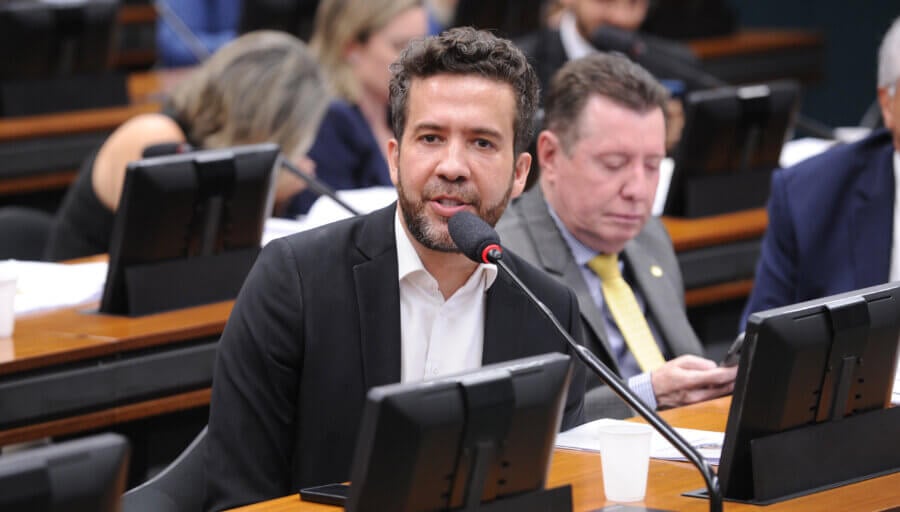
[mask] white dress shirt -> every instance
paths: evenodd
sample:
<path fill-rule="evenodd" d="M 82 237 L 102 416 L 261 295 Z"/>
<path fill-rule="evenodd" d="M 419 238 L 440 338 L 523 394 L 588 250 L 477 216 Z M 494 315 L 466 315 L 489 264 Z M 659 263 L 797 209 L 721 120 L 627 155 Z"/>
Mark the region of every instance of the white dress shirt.
<path fill-rule="evenodd" d="M 560 18 L 559 28 L 560 38 L 566 54 L 569 60 L 577 59 L 597 52 L 597 49 L 588 41 L 584 38 L 578 30 L 576 23 L 575 15 L 568 10 L 563 12 Z"/>
<path fill-rule="evenodd" d="M 486 293 L 497 277 L 497 267 L 492 264 L 480 264 L 463 286 L 445 301 L 434 277 L 426 270 L 401 223 L 399 208 L 395 220 L 395 233 L 397 250 L 400 299 L 401 345 L 401 382 L 410 382 L 480 368 L 482 360 Z"/>

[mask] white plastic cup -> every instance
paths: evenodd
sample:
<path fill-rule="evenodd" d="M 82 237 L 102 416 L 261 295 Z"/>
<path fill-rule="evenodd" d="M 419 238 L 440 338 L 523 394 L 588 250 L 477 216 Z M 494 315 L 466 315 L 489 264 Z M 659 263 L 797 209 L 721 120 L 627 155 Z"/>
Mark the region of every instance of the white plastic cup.
<path fill-rule="evenodd" d="M 14 302 L 17 291 L 17 275 L 14 267 L 14 263 L 10 261 L 0 262 L 0 338 L 7 338 L 12 336 L 14 328 L 15 318 Z"/>
<path fill-rule="evenodd" d="M 629 502 L 641 501 L 645 498 L 648 472 L 652 428 L 645 424 L 625 422 L 598 426 L 598 433 L 600 444 L 604 492 L 608 501 Z"/>

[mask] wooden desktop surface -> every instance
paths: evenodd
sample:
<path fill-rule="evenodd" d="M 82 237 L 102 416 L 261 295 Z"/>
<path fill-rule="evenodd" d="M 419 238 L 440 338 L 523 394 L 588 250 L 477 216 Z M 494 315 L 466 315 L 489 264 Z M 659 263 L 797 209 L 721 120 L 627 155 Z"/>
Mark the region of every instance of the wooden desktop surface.
<path fill-rule="evenodd" d="M 900 472 L 763 507 L 725 502 L 725 511 L 759 510 L 764 511 L 801 511 L 850 510 L 858 512 L 881 511 L 900 505 Z M 614 503 L 606 501 L 603 491 L 600 455 L 593 453 L 556 449 L 554 453 L 547 485 L 549 487 L 571 484 L 573 488 L 573 511 L 593 511 Z M 684 492 L 698 489 L 704 486 L 701 476 L 689 463 L 654 460 L 650 464 L 646 499 L 636 505 L 676 511 L 699 512 L 708 510 L 708 501 L 680 496 Z M 673 425 L 677 427 L 724 431 L 731 398 L 726 397 L 708 402 L 663 412 L 662 416 Z M 259 511 L 277 512 L 336 511 L 338 507 L 302 502 L 297 494 L 237 509 L 244 512 Z"/>
<path fill-rule="evenodd" d="M 817 48 L 823 46 L 823 39 L 821 34 L 814 32 L 801 30 L 768 29 L 762 28 L 746 28 L 729 35 L 690 40 L 687 44 L 700 60 L 750 54 L 781 51 L 799 47 Z"/>
<path fill-rule="evenodd" d="M 100 364 L 113 358 L 147 349 L 218 337 L 222 331 L 232 308 L 233 301 L 217 303 L 133 318 L 96 313 L 97 304 L 84 305 L 16 318 L 14 336 L 0 340 L 0 380 L 16 378 L 34 371 L 64 371 L 73 364 Z M 100 408 L 82 413 L 0 430 L 0 446 L 45 437 L 77 433 L 134 420 L 209 405 L 210 391 L 208 386 L 201 389 L 193 389 L 109 407 Z"/>

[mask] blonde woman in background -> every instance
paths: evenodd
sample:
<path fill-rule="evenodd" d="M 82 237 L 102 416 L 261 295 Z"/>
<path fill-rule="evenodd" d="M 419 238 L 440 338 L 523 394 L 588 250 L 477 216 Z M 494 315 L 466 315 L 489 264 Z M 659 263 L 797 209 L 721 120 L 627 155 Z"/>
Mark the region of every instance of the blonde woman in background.
<path fill-rule="evenodd" d="M 277 142 L 286 156 L 302 167 L 308 168 L 304 156 L 315 134 L 329 99 L 326 85 L 315 58 L 303 42 L 289 34 L 275 31 L 260 31 L 249 33 L 223 46 L 200 67 L 176 87 L 160 113 L 143 114 L 129 120 L 114 131 L 94 154 L 87 158 L 78 177 L 68 191 L 56 215 L 45 252 L 45 259 L 60 260 L 107 252 L 115 213 L 118 206 L 128 162 L 141 159 L 147 148 L 164 144 L 186 144 L 198 149 L 222 148 L 238 145 L 265 142 Z M 298 179 L 282 171 L 277 179 L 275 209 L 283 209 L 287 200 L 306 186 Z"/>
<path fill-rule="evenodd" d="M 420 0 L 322 0 L 317 10 L 314 30 L 310 45 L 319 60 L 336 100 L 330 104 L 308 157 L 315 162 L 317 176 L 337 190 L 391 185 L 385 152 L 386 141 L 393 136 L 388 121 L 388 86 L 390 75 L 389 67 L 409 41 L 426 35 L 428 28 L 427 14 Z M 287 215 L 304 214 L 317 196 L 307 191 L 296 196 L 288 206 Z"/>

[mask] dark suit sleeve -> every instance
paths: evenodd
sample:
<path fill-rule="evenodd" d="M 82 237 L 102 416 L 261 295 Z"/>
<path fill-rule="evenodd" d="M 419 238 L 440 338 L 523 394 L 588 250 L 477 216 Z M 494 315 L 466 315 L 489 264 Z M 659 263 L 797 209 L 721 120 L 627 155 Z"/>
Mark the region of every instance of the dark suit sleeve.
<path fill-rule="evenodd" d="M 294 447 L 297 396 L 302 362 L 303 340 L 303 305 L 301 301 L 301 279 L 288 244 L 277 239 L 264 248 L 242 288 L 219 344 L 211 400 L 206 463 L 208 480 L 207 491 L 207 509 L 217 510 L 285 495 L 297 490 L 289 488 Z"/>
<path fill-rule="evenodd" d="M 792 303 L 796 286 L 797 264 L 796 229 L 790 210 L 790 204 L 788 196 L 786 175 L 784 171 L 776 171 L 773 176 L 768 209 L 768 226 L 763 239 L 760 260 L 757 267 L 753 289 L 742 315 L 739 330 L 744 330 L 748 316 L 752 313 Z"/>

